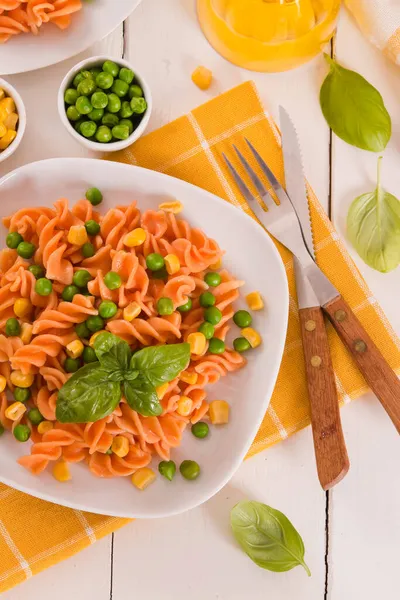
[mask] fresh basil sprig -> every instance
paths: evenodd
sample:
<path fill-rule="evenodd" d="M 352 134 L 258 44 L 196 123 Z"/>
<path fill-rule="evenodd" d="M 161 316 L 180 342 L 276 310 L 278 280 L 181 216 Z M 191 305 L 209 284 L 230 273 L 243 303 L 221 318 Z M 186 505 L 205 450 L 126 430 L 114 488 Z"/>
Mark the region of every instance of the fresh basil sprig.
<path fill-rule="evenodd" d="M 234 536 L 246 554 L 259 566 L 270 571 L 281 572 L 288 571 L 299 565 L 303 566 L 309 576 L 312 574 L 304 561 L 304 545 L 300 535 L 286 516 L 281 512 L 261 503 L 254 501 L 241 501 L 231 510 L 231 525 Z"/>
<path fill-rule="evenodd" d="M 384 104 L 381 94 L 366 79 L 356 72 L 345 68 L 340 65 L 328 55 L 324 55 L 330 66 L 330 71 L 322 85 L 320 93 L 320 105 L 326 121 L 335 134 L 346 142 L 361 149 L 377 152 L 383 151 L 390 139 L 392 129 L 390 116 Z"/>
<path fill-rule="evenodd" d="M 58 393 L 56 412 L 57 420 L 63 423 L 83 423 L 94 422 L 107 416 L 113 412 L 122 398 L 122 390 L 130 407 L 144 416 L 158 416 L 163 412 L 155 387 L 173 379 L 186 368 L 190 360 L 190 346 L 186 343 L 144 348 L 133 355 L 127 342 L 108 332 L 104 332 L 97 337 L 94 343 L 94 349 L 99 360 L 99 363 L 92 363 L 81 368 L 65 383 Z"/>

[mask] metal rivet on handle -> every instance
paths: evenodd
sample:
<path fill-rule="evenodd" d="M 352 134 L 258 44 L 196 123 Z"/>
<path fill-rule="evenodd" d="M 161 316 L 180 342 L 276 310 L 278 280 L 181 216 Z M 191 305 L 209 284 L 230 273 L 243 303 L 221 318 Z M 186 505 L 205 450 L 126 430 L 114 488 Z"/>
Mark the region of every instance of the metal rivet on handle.
<path fill-rule="evenodd" d="M 341 310 L 337 310 L 334 314 L 335 318 L 338 322 L 342 322 L 343 321 L 347 318 L 347 314 L 344 310 L 340 309 Z"/>
<path fill-rule="evenodd" d="M 321 365 L 322 361 L 321 357 L 316 355 L 312 357 L 310 362 L 313 367 L 318 367 Z"/>
<path fill-rule="evenodd" d="M 367 348 L 367 346 L 365 342 L 363 340 L 359 339 L 360 340 L 355 340 L 354 345 L 355 350 L 360 353 L 362 353 L 366 352 Z"/>
<path fill-rule="evenodd" d="M 305 329 L 310 332 L 314 331 L 316 328 L 316 322 L 313 320 L 308 320 L 305 324 Z"/>

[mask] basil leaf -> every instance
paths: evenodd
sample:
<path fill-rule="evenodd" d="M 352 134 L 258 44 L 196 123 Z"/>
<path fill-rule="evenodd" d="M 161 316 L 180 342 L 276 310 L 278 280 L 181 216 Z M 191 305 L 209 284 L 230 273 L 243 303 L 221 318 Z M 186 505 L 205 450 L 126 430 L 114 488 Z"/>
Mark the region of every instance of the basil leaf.
<path fill-rule="evenodd" d="M 400 261 L 400 202 L 396 197 L 381 188 L 381 156 L 378 160 L 378 179 L 377 186 L 374 192 L 364 194 L 356 198 L 351 205 L 347 217 L 347 231 L 349 239 L 360 256 L 369 266 L 383 273 L 391 271 L 399 265 Z"/>
<path fill-rule="evenodd" d="M 124 373 L 124 379 L 128 381 L 132 381 L 136 379 L 138 377 L 139 373 L 139 371 L 135 370 L 131 370 Z"/>
<path fill-rule="evenodd" d="M 310 577 L 310 571 L 304 560 L 304 545 L 300 535 L 283 513 L 259 502 L 251 501 L 241 501 L 231 510 L 231 525 L 234 536 L 246 554 L 259 566 L 270 571 L 281 572 L 287 571 L 299 565 L 303 566 Z"/>
<path fill-rule="evenodd" d="M 346 69 L 325 54 L 326 59 L 330 65 L 330 71 L 321 88 L 320 95 L 320 105 L 325 118 L 329 125 L 336 135 L 348 143 L 359 148 L 375 152 L 383 151 L 391 137 L 391 118 L 385 107 L 381 94 L 365 79 L 359 73 Z"/>
<path fill-rule="evenodd" d="M 108 332 L 101 332 L 96 338 L 93 346 L 96 354 L 99 359 L 101 358 L 103 354 L 110 352 L 112 348 L 116 346 L 121 343 L 125 343 L 122 339 L 115 335 Z"/>
<path fill-rule="evenodd" d="M 126 372 L 120 369 L 110 372 L 108 372 L 107 379 L 109 381 L 118 382 L 122 382 L 125 378 L 125 376 Z"/>
<path fill-rule="evenodd" d="M 187 342 L 180 344 L 173 344 L 161 346 L 155 346 L 144 348 L 133 355 L 131 361 L 131 369 L 139 370 L 142 375 L 144 375 L 153 386 L 158 386 L 166 382 L 172 381 L 180 372 L 186 368 L 190 360 L 190 346 Z"/>
<path fill-rule="evenodd" d="M 107 380 L 109 373 L 99 364 L 91 363 L 78 370 L 63 386 L 58 393 L 56 412 L 56 417 L 59 422 L 64 423 L 85 423 L 97 421 L 107 416 L 113 412 L 120 401 L 121 397 L 121 384 Z"/>
<path fill-rule="evenodd" d="M 103 367 L 104 368 L 110 371 L 119 370 L 125 370 L 129 368 L 129 364 L 131 357 L 131 351 L 129 345 L 125 341 L 121 341 L 111 348 L 108 352 L 102 353 L 99 359 L 100 362 Z"/>
<path fill-rule="evenodd" d="M 134 381 L 124 381 L 124 395 L 130 407 L 140 414 L 147 417 L 154 416 L 159 416 L 162 412 L 162 408 L 155 387 L 142 375 L 140 373 Z"/>

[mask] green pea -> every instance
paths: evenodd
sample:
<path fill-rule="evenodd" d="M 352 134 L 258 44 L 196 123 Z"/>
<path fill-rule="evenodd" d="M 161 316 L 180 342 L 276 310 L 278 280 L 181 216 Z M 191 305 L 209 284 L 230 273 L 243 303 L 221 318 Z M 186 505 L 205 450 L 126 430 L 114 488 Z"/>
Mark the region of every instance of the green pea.
<path fill-rule="evenodd" d="M 180 467 L 180 471 L 183 477 L 188 480 L 194 480 L 199 476 L 200 472 L 200 467 L 197 462 L 190 460 L 185 460 L 181 463 Z"/>
<path fill-rule="evenodd" d="M 82 124 L 84 121 L 85 120 L 81 118 L 73 124 L 74 128 L 77 132 L 77 133 L 81 134 L 80 128 Z"/>
<path fill-rule="evenodd" d="M 156 253 L 152 253 L 147 256 L 146 261 L 146 265 L 148 269 L 152 271 L 156 271 L 164 267 L 165 263 L 164 259 L 161 254 Z"/>
<path fill-rule="evenodd" d="M 121 101 L 118 95 L 114 94 L 116 93 L 110 93 L 108 97 L 108 111 L 111 113 L 117 113 L 120 111 L 121 107 Z"/>
<path fill-rule="evenodd" d="M 145 99 L 140 97 L 141 98 L 133 97 L 131 100 L 131 107 L 133 111 L 133 113 L 138 114 L 142 114 L 146 111 L 147 107 L 147 103 Z"/>
<path fill-rule="evenodd" d="M 33 425 L 39 425 L 44 419 L 43 415 L 40 412 L 37 408 L 34 408 L 29 411 L 27 416 Z"/>
<path fill-rule="evenodd" d="M 212 338 L 209 342 L 209 346 L 208 351 L 213 354 L 222 354 L 225 350 L 225 343 L 221 340 L 217 338 Z"/>
<path fill-rule="evenodd" d="M 30 398 L 31 394 L 30 388 L 25 388 L 15 387 L 14 392 L 14 397 L 16 401 L 24 403 Z"/>
<path fill-rule="evenodd" d="M 67 302 L 72 302 L 73 298 L 75 295 L 80 293 L 80 291 L 78 287 L 74 285 L 69 285 L 64 288 L 61 295 L 62 299 Z"/>
<path fill-rule="evenodd" d="M 119 117 L 115 114 L 113 114 L 108 112 L 103 116 L 102 120 L 102 124 L 112 129 L 115 126 L 119 124 Z"/>
<path fill-rule="evenodd" d="M 28 271 L 32 273 L 36 279 L 38 279 L 44 277 L 45 273 L 45 271 L 43 267 L 39 265 L 35 264 L 34 265 L 30 265 L 28 268 Z"/>
<path fill-rule="evenodd" d="M 99 306 L 99 315 L 104 319 L 109 319 L 115 316 L 117 312 L 118 308 L 116 304 L 114 302 L 110 301 L 103 301 Z"/>
<path fill-rule="evenodd" d="M 90 70 L 82 70 L 81 72 L 83 79 L 93 79 L 93 76 Z"/>
<path fill-rule="evenodd" d="M 93 121 L 86 121 L 81 124 L 80 129 L 82 135 L 86 138 L 91 138 L 96 133 L 97 127 L 96 123 Z"/>
<path fill-rule="evenodd" d="M 193 425 L 192 424 L 191 431 L 192 433 L 196 438 L 203 439 L 207 437 L 209 433 L 209 427 L 207 423 L 203 422 L 198 422 Z"/>
<path fill-rule="evenodd" d="M 80 114 L 76 107 L 77 106 L 69 106 L 66 112 L 67 116 L 67 118 L 71 121 L 75 121 L 75 122 L 79 120 L 81 115 Z"/>
<path fill-rule="evenodd" d="M 97 122 L 101 121 L 104 115 L 104 109 L 98 108 L 99 109 L 93 108 L 93 110 L 88 114 L 88 118 L 92 121 Z"/>
<path fill-rule="evenodd" d="M 205 275 L 204 280 L 209 286 L 214 287 L 220 285 L 221 281 L 221 277 L 218 273 L 214 272 L 210 272 Z"/>
<path fill-rule="evenodd" d="M 165 281 L 168 279 L 168 274 L 165 266 L 160 269 L 155 271 L 152 271 L 151 275 L 153 279 L 157 279 Z"/>
<path fill-rule="evenodd" d="M 129 135 L 131 135 L 134 129 L 134 127 L 132 121 L 128 119 L 121 119 L 119 125 L 123 126 L 123 125 L 128 127 L 129 133 Z"/>
<path fill-rule="evenodd" d="M 93 188 L 89 188 L 86 192 L 86 198 L 93 206 L 97 206 L 98 205 L 102 202 L 103 196 L 101 192 L 98 188 L 92 187 Z"/>
<path fill-rule="evenodd" d="M 91 97 L 91 102 L 92 106 L 96 109 L 104 109 L 107 107 L 108 103 L 108 97 L 106 93 L 101 91 L 95 91 Z"/>
<path fill-rule="evenodd" d="M 129 84 L 124 81 L 120 79 L 115 79 L 115 80 L 112 87 L 112 92 L 116 94 L 119 98 L 121 98 L 125 97 L 128 93 L 129 89 Z"/>
<path fill-rule="evenodd" d="M 92 243 L 86 242 L 82 247 L 82 254 L 84 258 L 88 258 L 93 257 L 95 253 L 95 249 Z"/>
<path fill-rule="evenodd" d="M 90 72 L 94 80 L 96 80 L 96 77 L 101 73 L 101 69 L 96 67 L 91 69 L 90 68 Z"/>
<path fill-rule="evenodd" d="M 91 78 L 86 78 L 81 81 L 78 86 L 77 91 L 80 96 L 89 96 L 95 92 L 97 85 L 96 87 L 96 82 Z"/>
<path fill-rule="evenodd" d="M 86 363 L 90 363 L 97 362 L 98 358 L 93 348 L 87 345 L 84 349 L 82 357 L 83 357 L 83 361 Z"/>
<path fill-rule="evenodd" d="M 240 353 L 244 352 L 250 349 L 252 347 L 251 346 L 248 340 L 243 337 L 237 337 L 233 342 L 233 346 L 235 350 L 236 351 Z"/>
<path fill-rule="evenodd" d="M 125 101 L 122 102 L 120 113 L 120 117 L 124 119 L 130 118 L 133 114 L 133 111 L 131 107 L 130 102 L 125 100 Z"/>
<path fill-rule="evenodd" d="M 212 307 L 207 308 L 204 313 L 204 318 L 205 320 L 213 325 L 217 325 L 221 320 L 222 318 L 222 314 L 220 310 L 216 307 L 212 306 Z"/>
<path fill-rule="evenodd" d="M 129 98 L 131 99 L 135 97 L 136 98 L 144 97 L 143 96 L 143 92 L 142 88 L 138 85 L 136 84 L 134 84 L 130 86 L 129 91 Z"/>
<path fill-rule="evenodd" d="M 241 328 L 249 327 L 251 325 L 252 321 L 252 317 L 248 311 L 244 310 L 240 310 L 234 313 L 233 320 L 236 325 Z"/>
<path fill-rule="evenodd" d="M 205 308 L 213 306 L 215 304 L 216 300 L 215 296 L 211 293 L 211 292 L 207 291 L 201 294 L 199 299 L 200 303 L 201 306 Z"/>
<path fill-rule="evenodd" d="M 83 115 L 87 115 L 88 114 L 92 111 L 93 107 L 90 102 L 89 98 L 86 96 L 79 96 L 76 102 L 75 106 L 79 114 Z"/>
<path fill-rule="evenodd" d="M 128 139 L 129 135 L 130 135 L 128 126 L 119 124 L 112 128 L 112 133 L 114 137 L 115 138 L 119 140 L 124 140 Z"/>
<path fill-rule="evenodd" d="M 93 220 L 90 220 L 85 223 L 85 227 L 88 234 L 89 235 L 94 236 L 100 233 L 100 224 Z"/>
<path fill-rule="evenodd" d="M 16 440 L 20 442 L 24 442 L 28 441 L 31 435 L 31 433 L 30 429 L 27 425 L 19 424 L 14 428 L 13 433 Z"/>
<path fill-rule="evenodd" d="M 6 244 L 8 248 L 13 249 L 17 249 L 17 248 L 22 241 L 23 243 L 23 237 L 17 232 L 11 232 L 7 235 L 6 240 Z"/>
<path fill-rule="evenodd" d="M 92 280 L 92 277 L 90 273 L 86 270 L 79 270 L 74 273 L 73 278 L 73 284 L 79 288 L 84 288 L 87 286 L 88 282 Z"/>
<path fill-rule="evenodd" d="M 81 363 L 80 359 L 75 359 L 68 357 L 67 357 L 64 363 L 64 370 L 68 373 L 74 373 L 80 368 L 81 364 Z"/>
<path fill-rule="evenodd" d="M 100 143 L 109 143 L 112 139 L 112 134 L 110 128 L 103 125 L 98 128 L 98 129 L 95 136 L 97 141 Z"/>
<path fill-rule="evenodd" d="M 103 319 L 99 316 L 90 316 L 86 321 L 86 325 L 90 332 L 95 333 L 98 331 L 102 330 L 104 327 L 104 323 Z"/>
<path fill-rule="evenodd" d="M 157 312 L 162 316 L 167 315 L 171 315 L 174 311 L 173 303 L 171 299 L 166 297 L 164 298 L 160 298 L 157 302 Z"/>
<path fill-rule="evenodd" d="M 104 282 L 108 289 L 113 290 L 119 289 L 121 287 L 122 281 L 120 275 L 112 271 L 111 271 L 106 274 L 104 278 Z"/>
<path fill-rule="evenodd" d="M 105 454 L 108 455 L 112 455 L 113 453 L 112 448 L 108 448 L 110 449 L 106 450 Z"/>
<path fill-rule="evenodd" d="M 84 339 L 88 339 L 91 335 L 91 333 L 86 324 L 87 323 L 80 323 L 75 326 L 75 331 L 80 338 Z"/>
<path fill-rule="evenodd" d="M 188 298 L 188 301 L 184 304 L 178 307 L 177 310 L 181 312 L 187 312 L 191 310 L 192 306 L 192 302 L 191 298 Z"/>
<path fill-rule="evenodd" d="M 124 67 L 122 67 L 119 73 L 119 79 L 127 83 L 128 85 L 131 84 L 135 77 L 134 73 L 131 69 Z"/>
<path fill-rule="evenodd" d="M 53 288 L 52 284 L 50 280 L 46 278 L 41 278 L 36 281 L 35 288 L 36 293 L 41 296 L 49 296 L 52 292 Z"/>
<path fill-rule="evenodd" d="M 0 422 L 0 437 L 3 435 L 5 430 L 2 424 Z"/>
<path fill-rule="evenodd" d="M 106 60 L 108 61 L 105 61 L 102 67 L 104 72 L 111 74 L 113 77 L 117 77 L 119 73 L 120 69 L 118 65 L 114 62 L 110 60 Z"/>
<path fill-rule="evenodd" d="M 10 337 L 19 336 L 21 330 L 19 322 L 16 318 L 9 318 L 6 322 L 5 329 L 6 335 Z"/>
<path fill-rule="evenodd" d="M 75 77 L 73 81 L 73 85 L 76 89 L 77 88 L 79 84 L 84 78 L 84 77 L 82 73 L 83 72 L 79 72 Z"/>
<path fill-rule="evenodd" d="M 17 250 L 18 255 L 22 257 L 23 258 L 28 259 L 32 258 L 32 257 L 36 250 L 36 248 L 32 243 L 23 241 L 18 245 Z"/>
<path fill-rule="evenodd" d="M 80 294 L 84 296 L 92 296 L 92 295 L 89 291 L 86 285 L 85 287 L 80 289 Z"/>
<path fill-rule="evenodd" d="M 114 82 L 114 78 L 110 73 L 104 72 L 102 72 L 97 75 L 96 79 L 96 83 L 99 88 L 103 90 L 107 90 L 111 88 Z"/>
<path fill-rule="evenodd" d="M 214 333 L 214 327 L 211 323 L 205 322 L 200 325 L 200 326 L 198 330 L 200 332 L 204 335 L 206 339 L 210 339 L 213 337 Z"/>
<path fill-rule="evenodd" d="M 65 92 L 64 96 L 64 100 L 66 104 L 71 105 L 75 105 L 76 101 L 79 96 L 79 94 L 77 90 L 73 88 L 68 88 Z"/>
<path fill-rule="evenodd" d="M 173 477 L 175 476 L 176 470 L 176 464 L 171 460 L 169 461 L 161 461 L 158 466 L 159 473 L 163 476 L 170 481 L 172 481 Z"/>

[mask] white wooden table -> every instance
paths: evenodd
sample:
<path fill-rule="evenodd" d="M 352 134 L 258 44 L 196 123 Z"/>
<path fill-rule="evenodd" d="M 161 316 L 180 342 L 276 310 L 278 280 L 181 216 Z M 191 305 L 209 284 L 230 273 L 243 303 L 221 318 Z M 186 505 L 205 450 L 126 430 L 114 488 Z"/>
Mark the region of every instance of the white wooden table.
<path fill-rule="evenodd" d="M 3 595 L 4 600 L 36 599 L 123 600 L 131 596 L 145 600 L 253 600 L 350 600 L 398 597 L 400 518 L 399 442 L 397 434 L 373 395 L 344 408 L 342 417 L 352 468 L 346 479 L 327 495 L 318 486 L 315 470 L 311 434 L 309 429 L 244 463 L 228 486 L 203 506 L 178 517 L 153 521 L 136 521 L 119 532 Z M 153 91 L 155 108 L 150 127 L 157 128 L 220 92 L 250 78 L 255 79 L 264 103 L 275 116 L 279 104 L 284 104 L 296 122 L 301 139 L 307 176 L 342 234 L 348 205 L 357 194 L 374 188 L 377 156 L 354 149 L 331 136 L 319 109 L 318 90 L 327 70 L 322 56 L 297 71 L 279 74 L 255 74 L 232 66 L 216 54 L 203 37 L 195 17 L 194 0 L 143 0 L 141 7 L 117 31 L 82 56 L 105 53 L 130 59 L 147 78 Z M 229 510 L 243 496 L 266 502 L 286 513 L 302 534 L 306 548 L 306 560 L 313 572 L 310 580 L 300 568 L 281 575 L 259 569 L 237 548 L 229 532 Z M 66 62 L 34 73 L 10 77 L 26 101 L 28 113 L 27 135 L 15 156 L 0 167 L 0 175 L 24 163 L 51 157 L 84 155 L 84 151 L 64 130 L 57 115 L 56 100 L 57 88 L 65 72 L 78 61 L 77 57 Z M 383 172 L 384 186 L 400 197 L 399 145 L 400 141 L 400 70 L 389 63 L 365 41 L 345 12 L 339 24 L 336 48 L 338 58 L 367 77 L 381 91 L 393 118 L 393 139 L 385 154 Z M 398 333 L 400 329 L 398 302 L 400 287 L 399 271 L 389 275 L 374 273 L 356 258 L 356 262 Z M 199 63 L 213 69 L 216 82 L 208 93 L 201 92 L 190 82 L 190 74 Z"/>

